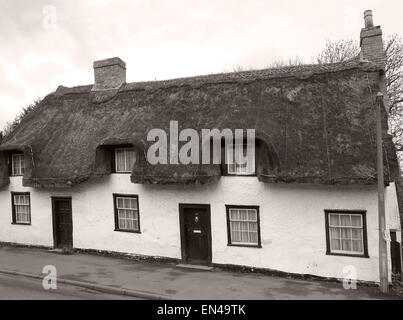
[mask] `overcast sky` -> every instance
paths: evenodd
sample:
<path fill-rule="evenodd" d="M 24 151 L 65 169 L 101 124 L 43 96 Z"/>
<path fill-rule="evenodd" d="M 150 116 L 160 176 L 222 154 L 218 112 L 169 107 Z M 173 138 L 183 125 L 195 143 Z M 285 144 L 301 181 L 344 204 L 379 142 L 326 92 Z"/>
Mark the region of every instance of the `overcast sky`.
<path fill-rule="evenodd" d="M 359 39 L 360 29 L 363 25 L 363 10 L 373 9 L 375 25 L 382 25 L 384 34 L 397 33 L 403 35 L 403 0 L 362 0 L 350 1 L 346 0 L 330 1 L 310 0 L 306 1 L 276 0 L 202 0 L 60 0 L 56 1 L 28 0 L 0 0 L 0 129 L 28 104 L 56 89 L 58 85 L 71 86 L 94 83 L 92 64 L 94 60 L 118 56 L 127 63 L 127 82 L 163 79 L 229 71 L 239 66 L 246 68 L 263 68 L 274 60 L 291 58 L 297 56 L 308 62 L 322 49 L 327 39 L 335 40 L 345 38 Z"/>

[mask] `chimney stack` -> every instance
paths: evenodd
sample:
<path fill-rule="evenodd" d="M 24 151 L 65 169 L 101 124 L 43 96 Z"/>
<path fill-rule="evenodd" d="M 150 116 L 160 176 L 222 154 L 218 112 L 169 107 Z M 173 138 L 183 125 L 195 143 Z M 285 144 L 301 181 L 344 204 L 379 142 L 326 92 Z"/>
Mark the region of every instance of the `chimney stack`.
<path fill-rule="evenodd" d="M 381 69 L 385 68 L 386 57 L 385 57 L 382 38 L 382 31 L 380 26 L 374 26 L 373 19 L 372 10 L 365 10 L 364 15 L 365 27 L 361 30 L 360 39 L 360 43 L 361 51 L 360 56 L 361 60 L 370 61 L 378 65 Z"/>
<path fill-rule="evenodd" d="M 122 84 L 126 83 L 126 65 L 124 61 L 117 57 L 107 59 L 95 61 L 93 64 L 94 70 L 95 84 L 92 90 L 105 90 L 116 89 L 120 88 Z"/>

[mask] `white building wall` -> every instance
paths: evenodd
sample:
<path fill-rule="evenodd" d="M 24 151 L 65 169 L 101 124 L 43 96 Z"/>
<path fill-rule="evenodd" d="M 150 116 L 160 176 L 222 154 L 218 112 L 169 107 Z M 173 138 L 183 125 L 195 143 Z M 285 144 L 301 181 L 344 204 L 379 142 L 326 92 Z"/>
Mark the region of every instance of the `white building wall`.
<path fill-rule="evenodd" d="M 347 264 L 357 267 L 357 279 L 368 281 L 378 281 L 378 244 L 377 193 L 376 186 L 348 186 L 278 185 L 259 182 L 256 177 L 222 177 L 218 184 L 198 186 L 179 186 L 141 185 L 131 183 L 129 174 L 115 174 L 96 181 L 92 181 L 64 191 L 43 190 L 22 187 L 22 177 L 11 177 L 11 182 L 9 186 L 0 190 L 0 241 L 36 245 L 53 246 L 51 196 L 71 196 L 73 216 L 73 245 L 77 248 L 106 250 L 181 259 L 179 213 L 179 203 L 211 204 L 212 263 L 243 265 L 295 273 L 341 278 L 345 276 L 343 269 Z M 367 210 L 368 258 L 350 257 L 326 255 L 325 209 Z M 227 246 L 227 236 L 226 205 L 260 205 L 260 220 L 262 248 L 252 248 Z M 114 231 L 114 220 L 113 193 L 134 194 L 139 195 L 139 205 L 141 230 L 140 234 Z M 12 225 L 11 192 L 31 192 L 32 226 Z M 396 193 L 390 192 L 392 185 L 387 188 L 387 212 L 392 215 L 387 222 L 400 229 L 395 211 Z"/>

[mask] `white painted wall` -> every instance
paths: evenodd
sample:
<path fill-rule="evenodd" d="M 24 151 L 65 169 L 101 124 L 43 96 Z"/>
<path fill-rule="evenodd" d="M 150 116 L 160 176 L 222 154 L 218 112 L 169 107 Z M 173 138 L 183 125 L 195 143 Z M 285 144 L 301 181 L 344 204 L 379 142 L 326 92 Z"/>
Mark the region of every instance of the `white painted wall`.
<path fill-rule="evenodd" d="M 114 174 L 103 179 L 86 183 L 65 191 L 42 190 L 22 187 L 22 177 L 11 177 L 11 182 L 9 186 L 0 190 L 0 241 L 39 245 L 53 246 L 51 196 L 71 196 L 73 213 L 73 246 L 79 248 L 107 250 L 154 256 L 181 258 L 179 222 L 179 203 L 211 204 L 211 219 L 213 263 L 235 264 L 274 269 L 287 272 L 342 278 L 344 265 L 352 265 L 356 267 L 358 280 L 378 281 L 378 244 L 377 193 L 376 186 L 342 186 L 284 185 L 267 184 L 259 182 L 256 177 L 223 177 L 216 185 L 192 186 L 155 186 L 132 184 L 129 175 Z M 324 209 L 332 209 L 367 210 L 367 225 L 369 258 L 346 257 L 326 255 L 326 242 Z M 260 209 L 262 248 L 227 247 L 226 204 L 238 205 L 259 205 Z M 141 234 L 114 231 L 114 214 L 112 193 L 135 194 L 139 195 L 139 203 L 141 226 Z M 11 225 L 11 191 L 31 192 L 32 226 Z M 387 211 L 390 216 L 387 221 L 390 226 L 400 230 L 394 184 L 387 188 Z"/>

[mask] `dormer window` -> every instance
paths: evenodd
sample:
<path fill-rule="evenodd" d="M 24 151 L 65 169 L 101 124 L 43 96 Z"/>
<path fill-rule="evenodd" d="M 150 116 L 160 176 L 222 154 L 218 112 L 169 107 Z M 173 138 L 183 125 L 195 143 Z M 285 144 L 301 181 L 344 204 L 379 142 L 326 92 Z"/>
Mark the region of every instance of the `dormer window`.
<path fill-rule="evenodd" d="M 120 148 L 115 148 L 115 168 L 114 168 L 116 173 L 130 173 L 136 161 L 136 156 L 135 149 L 131 147 L 124 147 Z"/>
<path fill-rule="evenodd" d="M 251 161 L 246 161 L 243 163 L 240 161 L 236 161 L 237 156 L 236 147 L 237 145 L 233 144 L 228 146 L 227 151 L 227 158 L 230 158 L 231 153 L 234 160 L 234 163 L 231 164 L 227 163 L 226 166 L 227 172 L 225 172 L 229 175 L 254 175 L 255 173 L 255 154 L 251 155 L 252 159 Z M 246 160 L 247 158 L 247 146 L 246 142 L 243 146 L 243 156 Z"/>
<path fill-rule="evenodd" d="M 19 176 L 24 175 L 25 171 L 25 163 L 24 154 L 22 153 L 12 153 L 10 157 L 11 167 L 10 169 L 12 177 L 13 176 Z"/>

